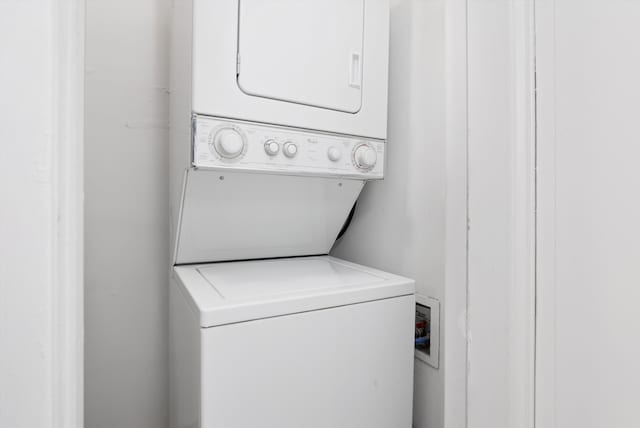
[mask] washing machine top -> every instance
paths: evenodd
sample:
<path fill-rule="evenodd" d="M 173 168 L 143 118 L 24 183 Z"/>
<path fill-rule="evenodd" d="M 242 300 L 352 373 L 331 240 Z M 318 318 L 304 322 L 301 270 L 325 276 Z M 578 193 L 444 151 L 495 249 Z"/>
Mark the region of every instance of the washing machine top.
<path fill-rule="evenodd" d="M 202 328 L 323 309 L 412 294 L 415 290 L 413 280 L 327 256 L 219 263 L 199 265 L 179 266 L 174 268 L 178 284 L 189 297 L 195 310 L 199 314 Z"/>

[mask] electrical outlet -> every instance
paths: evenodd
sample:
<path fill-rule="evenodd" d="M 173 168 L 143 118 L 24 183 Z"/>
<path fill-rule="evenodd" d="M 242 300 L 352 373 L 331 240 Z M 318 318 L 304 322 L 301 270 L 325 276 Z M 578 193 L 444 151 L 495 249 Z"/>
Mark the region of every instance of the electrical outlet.
<path fill-rule="evenodd" d="M 416 324 L 415 335 L 415 358 L 435 368 L 439 368 L 439 338 L 440 334 L 439 327 L 439 320 L 440 304 L 438 300 L 426 296 L 416 295 L 416 315 L 415 320 Z"/>

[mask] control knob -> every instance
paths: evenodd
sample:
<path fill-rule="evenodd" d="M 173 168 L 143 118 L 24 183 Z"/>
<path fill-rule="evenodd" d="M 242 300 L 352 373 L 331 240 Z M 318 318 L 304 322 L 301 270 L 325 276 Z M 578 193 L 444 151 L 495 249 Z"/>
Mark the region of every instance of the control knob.
<path fill-rule="evenodd" d="M 376 164 L 377 160 L 377 156 L 376 152 L 374 148 L 368 144 L 361 144 L 356 147 L 353 153 L 353 160 L 356 167 L 362 170 L 368 171 L 372 169 Z"/>
<path fill-rule="evenodd" d="M 342 154 L 341 150 L 333 146 L 331 146 L 328 150 L 327 155 L 329 159 L 333 162 L 335 162 L 339 161 L 342 156 Z"/>
<path fill-rule="evenodd" d="M 244 152 L 245 146 L 245 140 L 242 134 L 236 129 L 228 127 L 229 128 L 224 128 L 217 131 L 213 138 L 213 146 L 216 152 L 222 157 L 228 159 L 233 159 L 238 157 Z"/>
<path fill-rule="evenodd" d="M 264 147 L 266 153 L 270 156 L 274 156 L 279 152 L 280 148 L 279 144 L 275 141 L 275 140 L 271 139 L 265 142 Z"/>
<path fill-rule="evenodd" d="M 287 157 L 292 158 L 296 156 L 298 150 L 297 145 L 291 142 L 286 142 L 283 147 L 283 152 Z"/>

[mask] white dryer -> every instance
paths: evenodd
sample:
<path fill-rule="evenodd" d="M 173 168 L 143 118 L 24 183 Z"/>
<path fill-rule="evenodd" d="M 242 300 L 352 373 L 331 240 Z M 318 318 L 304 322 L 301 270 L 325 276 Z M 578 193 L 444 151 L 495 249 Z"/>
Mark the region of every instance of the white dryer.
<path fill-rule="evenodd" d="M 191 114 L 203 115 L 272 124 L 386 140 L 389 30 L 389 1 L 384 0 L 177 0 L 174 2 L 172 96 L 182 101 L 174 107 L 179 109 L 182 121 L 187 124 Z"/>
<path fill-rule="evenodd" d="M 386 146 L 389 22 L 389 0 L 174 0 L 172 38 L 170 179 L 173 261 L 177 264 L 242 259 L 327 254 L 366 181 L 383 178 Z"/>
<path fill-rule="evenodd" d="M 326 256 L 181 266 L 174 267 L 174 283 L 171 288 L 171 427 L 233 428 L 409 428 L 411 424 L 413 387 L 414 283 L 408 279 Z"/>

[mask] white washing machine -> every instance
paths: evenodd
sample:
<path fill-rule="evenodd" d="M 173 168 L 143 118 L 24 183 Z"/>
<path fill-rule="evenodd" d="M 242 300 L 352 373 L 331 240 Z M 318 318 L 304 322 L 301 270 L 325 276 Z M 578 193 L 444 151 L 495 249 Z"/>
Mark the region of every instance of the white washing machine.
<path fill-rule="evenodd" d="M 383 179 L 386 141 L 389 0 L 175 0 L 172 45 L 171 124 L 171 180 L 173 265 L 171 291 L 171 428 L 410 428 L 412 411 L 413 342 L 415 305 L 413 280 L 327 257 L 367 180 Z"/>
<path fill-rule="evenodd" d="M 412 280 L 329 257 L 325 256 L 180 266 L 175 267 L 171 292 L 171 428 L 410 428 L 412 421 L 414 308 L 414 284 Z"/>

